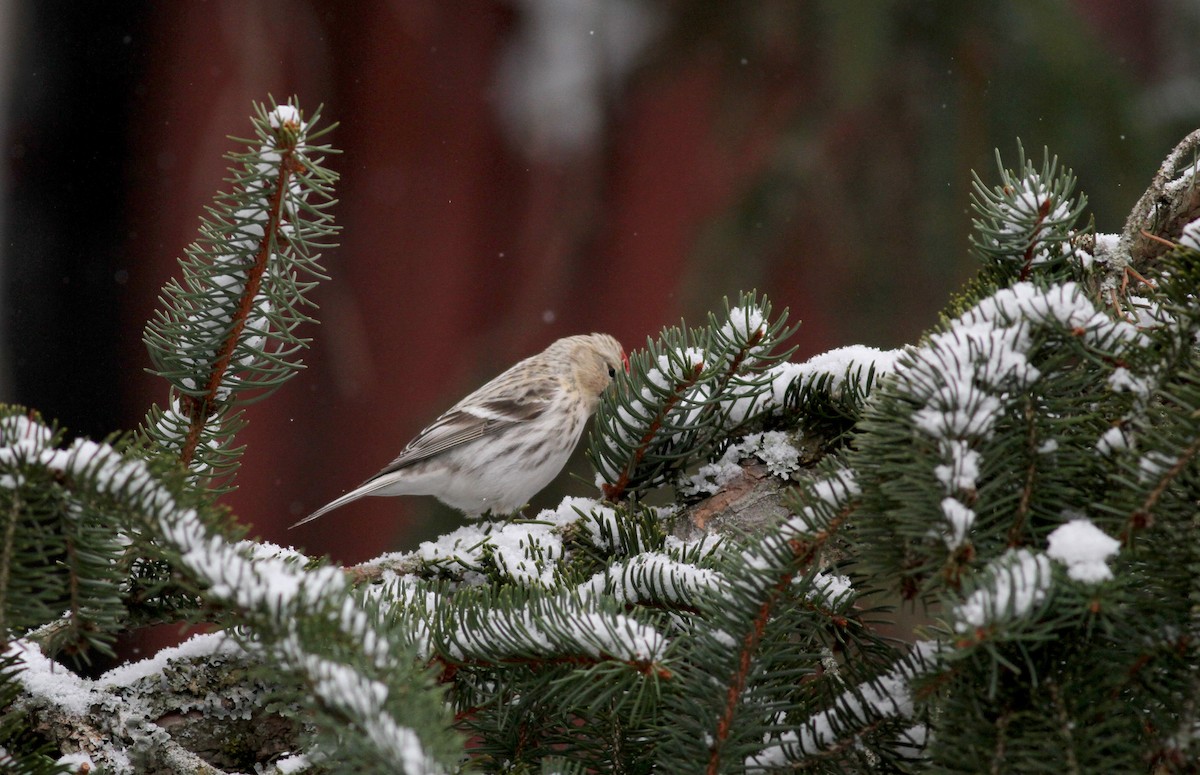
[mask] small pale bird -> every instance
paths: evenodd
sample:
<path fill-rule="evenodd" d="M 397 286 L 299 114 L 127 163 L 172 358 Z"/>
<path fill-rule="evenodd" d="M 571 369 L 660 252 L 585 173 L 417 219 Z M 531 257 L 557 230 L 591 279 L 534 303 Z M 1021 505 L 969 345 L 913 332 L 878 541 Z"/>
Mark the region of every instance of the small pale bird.
<path fill-rule="evenodd" d="M 365 496 L 431 495 L 474 518 L 488 511 L 498 515 L 512 513 L 525 505 L 560 472 L 581 436 L 586 421 L 596 410 L 602 393 L 615 377 L 617 368 L 628 369 L 628 360 L 619 342 L 610 335 L 596 333 L 561 338 L 539 354 L 523 360 L 460 401 L 417 435 L 388 466 L 353 490 L 323 506 L 291 527 L 312 521 L 330 511 Z"/>

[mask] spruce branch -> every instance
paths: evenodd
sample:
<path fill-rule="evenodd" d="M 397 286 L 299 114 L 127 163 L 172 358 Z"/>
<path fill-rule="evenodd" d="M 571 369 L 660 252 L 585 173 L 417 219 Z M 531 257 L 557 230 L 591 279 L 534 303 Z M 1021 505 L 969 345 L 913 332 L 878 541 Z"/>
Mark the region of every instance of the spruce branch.
<path fill-rule="evenodd" d="M 872 432 L 849 458 L 869 485 L 865 493 L 869 512 L 881 516 L 869 529 L 868 555 L 902 584 L 955 584 L 974 564 L 980 543 L 990 548 L 1007 546 L 1014 530 L 1025 531 L 1029 509 L 1041 508 L 1035 491 L 1023 497 L 1004 474 L 1020 459 L 1045 470 L 1040 447 L 1030 448 L 1031 422 L 1059 436 L 1073 417 L 1096 415 L 1085 408 L 1096 400 L 1083 386 L 1065 379 L 1075 364 L 1089 361 L 1108 372 L 1116 372 L 1122 359 L 1147 342 L 1146 337 L 1128 322 L 1112 320 L 1089 301 L 1080 285 L 1068 282 L 1042 290 L 1032 283 L 1017 283 L 986 298 L 905 356 L 895 377 L 887 383 L 882 399 L 871 406 L 862 427 Z M 944 539 L 941 551 L 928 545 L 929 530 L 939 531 Z M 916 528 L 915 515 L 924 513 L 942 524 Z M 913 538 L 899 543 L 883 538 L 897 530 Z M 975 533 L 980 522 L 988 524 L 985 534 Z M 1021 497 L 1032 499 L 1024 510 L 1019 507 Z M 1047 481 L 1045 490 L 1061 485 Z M 903 447 L 896 447 L 899 438 L 907 439 Z M 1091 371 L 1080 380 L 1095 379 Z"/>
<path fill-rule="evenodd" d="M 293 101 L 281 106 L 256 105 L 255 139 L 244 141 L 248 151 L 229 154 L 231 191 L 219 195 L 201 224 L 200 235 L 180 261 L 183 277 L 164 286 L 160 308 L 147 326 L 144 338 L 157 374 L 171 383 L 167 409 L 152 408 L 142 428 L 143 437 L 160 453 L 174 454 L 182 466 L 209 481 L 215 492 L 228 484 L 242 452 L 231 441 L 245 423 L 239 405 L 265 397 L 299 370 L 298 354 L 309 342 L 295 332 L 302 323 L 314 322 L 302 309 L 312 304 L 306 296 L 323 277 L 318 253 L 335 230 L 329 210 L 336 175 L 323 166 L 324 155 L 335 152 L 327 146 L 313 143 L 333 127 L 313 131 L 320 112 L 306 121 Z"/>
<path fill-rule="evenodd" d="M 93 652 L 112 654 L 111 644 L 127 622 L 125 591 L 127 564 L 131 551 L 154 555 L 155 547 L 140 540 L 122 488 L 109 488 L 93 456 L 96 450 L 125 448 L 120 438 L 105 446 L 80 439 L 63 449 L 61 433 L 20 407 L 0 406 L 0 493 L 0 518 L 4 518 L 3 596 L 0 600 L 5 628 L 0 633 L 0 643 L 24 631 L 56 621 L 60 625 L 47 630 L 46 648 L 52 653 L 66 652 L 86 663 Z"/>
<path fill-rule="evenodd" d="M 742 425 L 764 410 L 773 382 L 768 370 L 793 351 L 779 349 L 797 327 L 786 327 L 787 311 L 772 321 L 770 303 L 747 292 L 731 310 L 727 299 L 723 320 L 710 313 L 707 327 L 689 330 L 681 326 L 664 329 L 657 341 L 648 340 L 646 349 L 631 354 L 629 375 L 618 375 L 617 387 L 603 396 L 589 440 L 588 455 L 601 478 L 605 497 L 615 502 L 673 480 L 688 467 L 711 452 L 733 426 Z"/>
<path fill-rule="evenodd" d="M 1071 199 L 1076 180 L 1070 169 L 1059 170 L 1057 157 L 1050 158 L 1048 152 L 1040 170 L 1026 159 L 1023 147 L 1018 144 L 1019 159 L 1016 171 L 1006 169 L 997 150 L 996 157 L 1001 183 L 989 189 L 976 174 L 973 183 L 973 208 L 978 216 L 974 221 L 976 234 L 971 237 L 973 247 L 984 259 L 984 277 L 993 271 L 1003 273 L 995 279 L 999 282 L 1028 280 L 1035 265 L 1043 275 L 1050 271 L 1067 269 L 1072 255 L 1072 227 L 1086 206 L 1086 196 Z"/>
<path fill-rule="evenodd" d="M 1129 517 L 1126 528 L 1121 535 L 1123 543 L 1131 545 L 1137 533 L 1151 525 L 1157 504 L 1175 480 L 1188 470 L 1195 470 L 1197 457 L 1200 453 L 1200 436 L 1197 436 L 1156 480 L 1153 487 L 1147 494 L 1139 506 Z"/>
<path fill-rule="evenodd" d="M 873 642 L 869 628 L 846 628 L 857 617 L 849 611 L 857 598 L 853 593 L 832 592 L 832 580 L 815 570 L 855 509 L 855 486 L 844 474 L 833 473 L 827 478 L 813 480 L 807 487 L 812 501 L 795 517 L 753 539 L 730 544 L 714 569 L 722 580 L 710 593 L 702 595 L 680 673 L 680 685 L 667 706 L 673 709 L 692 708 L 687 725 L 668 737 L 662 761 L 703 760 L 707 772 L 723 772 L 735 765 L 749 764 L 763 753 L 763 738 L 781 732 L 779 717 L 802 712 L 815 697 L 811 689 L 796 694 L 798 686 L 812 686 L 820 659 L 804 653 L 827 625 L 847 644 L 862 641 L 862 661 L 854 670 L 865 670 L 886 652 Z M 788 637 L 801 639 L 784 652 L 777 650 Z M 694 672 L 697 663 L 705 665 L 703 674 Z M 842 681 L 829 672 L 823 680 Z M 714 680 L 719 681 L 720 691 L 714 692 Z"/>
<path fill-rule="evenodd" d="M 108 445 L 77 441 L 66 450 L 55 449 L 49 429 L 41 426 L 22 431 L 29 454 L 53 479 L 86 488 L 89 501 L 118 502 L 141 532 L 154 535 L 158 551 L 171 560 L 177 574 L 210 605 L 217 605 L 230 623 L 240 623 L 247 647 L 309 688 L 309 707 L 317 712 L 317 730 L 328 748 L 332 740 L 354 740 L 355 759 L 364 770 L 394 771 L 401 751 L 407 772 L 435 771 L 450 745 L 437 697 L 427 692 L 415 692 L 420 701 L 402 698 L 431 681 L 405 652 L 405 640 L 372 624 L 380 618 L 375 600 L 353 598 L 340 570 L 326 567 L 307 568 L 307 559 L 281 550 L 227 538 L 206 522 L 198 508 L 188 505 L 195 492 L 182 492 L 178 481 L 160 478 L 148 462 Z M 101 632 L 111 634 L 114 624 L 109 621 Z M 400 718 L 412 720 L 406 726 L 396 722 Z"/>

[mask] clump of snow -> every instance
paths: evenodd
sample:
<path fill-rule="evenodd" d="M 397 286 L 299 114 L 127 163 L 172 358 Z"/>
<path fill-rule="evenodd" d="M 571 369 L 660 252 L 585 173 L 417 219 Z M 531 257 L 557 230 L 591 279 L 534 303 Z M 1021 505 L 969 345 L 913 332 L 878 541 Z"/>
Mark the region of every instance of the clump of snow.
<path fill-rule="evenodd" d="M 281 775 L 296 775 L 311 768 L 312 764 L 306 755 L 301 754 L 297 755 L 289 755 L 282 757 L 274 762 L 275 769 Z"/>
<path fill-rule="evenodd" d="M 756 458 L 766 464 L 768 471 L 773 475 L 786 478 L 799 467 L 799 452 L 793 445 L 787 434 L 779 431 L 769 431 L 749 435 L 727 448 L 718 460 L 701 466 L 697 473 L 680 483 L 679 488 L 684 495 L 703 493 L 714 494 L 722 487 L 740 476 L 742 471 L 739 461 L 748 458 Z"/>
<path fill-rule="evenodd" d="M 1086 518 L 1076 518 L 1058 527 L 1048 537 L 1047 556 L 1066 565 L 1069 577 L 1077 581 L 1092 584 L 1111 579 L 1113 574 L 1107 564 L 1108 558 L 1118 553 L 1121 543 L 1109 536 Z"/>
<path fill-rule="evenodd" d="M 854 591 L 851 580 L 848 576 L 829 574 L 817 572 L 812 580 L 811 587 L 806 596 L 810 600 L 834 609 L 844 604 L 848 598 L 854 595 Z M 793 583 L 799 583 L 804 580 L 801 576 L 797 576 Z"/>
<path fill-rule="evenodd" d="M 287 124 L 301 125 L 300 115 L 298 109 L 291 105 L 278 105 L 274 110 L 269 113 L 268 118 L 270 126 L 277 129 Z"/>
<path fill-rule="evenodd" d="M 45 656 L 37 644 L 26 640 L 18 639 L 10 642 L 4 653 L 6 657 L 17 657 L 24 668 L 15 675 L 26 693 L 45 700 L 52 705 L 74 715 L 85 716 L 93 703 L 99 701 L 92 681 L 78 676 Z"/>
<path fill-rule="evenodd" d="M 962 545 L 975 521 L 977 515 L 972 509 L 953 497 L 948 497 L 943 499 L 940 505 L 945 520 L 949 526 L 949 532 L 945 534 L 945 542 L 948 548 L 955 549 Z"/>
<path fill-rule="evenodd" d="M 1149 398 L 1153 385 L 1153 381 L 1149 379 L 1135 376 L 1126 368 L 1118 366 L 1109 376 L 1107 381 L 1111 389 L 1115 392 L 1120 392 L 1124 391 L 1133 393 L 1143 400 Z"/>
<path fill-rule="evenodd" d="M 955 494 L 961 492 L 973 492 L 976 488 L 976 482 L 979 475 L 980 453 L 970 448 L 969 441 L 952 439 L 943 441 L 940 446 L 946 463 L 937 465 L 934 470 L 935 475 L 942 484 L 947 494 Z"/>
<path fill-rule="evenodd" d="M 1114 264 L 1125 264 L 1129 262 L 1127 256 L 1122 260 L 1118 260 L 1121 249 L 1121 240 L 1118 234 L 1101 234 L 1097 233 L 1094 239 L 1094 261 L 1101 263 Z M 1082 262 L 1085 267 L 1091 266 L 1092 260 Z"/>
<path fill-rule="evenodd" d="M 52 441 L 53 433 L 49 427 L 24 415 L 9 415 L 0 418 L 0 464 L 12 466 L 25 459 L 38 460 Z"/>
<path fill-rule="evenodd" d="M 1120 426 L 1113 426 L 1102 434 L 1096 445 L 1097 451 L 1101 454 L 1107 456 L 1112 454 L 1117 451 L 1127 449 L 1130 445 L 1129 440 L 1124 431 Z"/>
<path fill-rule="evenodd" d="M 766 465 L 771 474 L 785 479 L 799 467 L 799 451 L 795 448 L 787 434 L 779 431 L 769 431 L 759 434 L 753 434 L 744 438 L 742 444 L 745 451 L 751 453 Z"/>
<path fill-rule="evenodd" d="M 772 368 L 772 405 L 781 405 L 788 390 L 795 382 L 797 391 L 826 378 L 830 391 L 836 395 L 844 388 L 848 380 L 853 380 L 861 393 L 867 390 L 867 377 L 874 369 L 875 380 L 894 371 L 899 360 L 904 351 L 899 349 L 886 351 L 863 345 L 853 345 L 831 350 L 817 355 L 802 363 L 782 363 Z"/>
<path fill-rule="evenodd" d="M 730 310 L 727 322 L 720 329 L 723 337 L 734 342 L 746 343 L 756 334 L 765 333 L 765 318 L 761 309 L 754 306 L 749 307 L 735 307 Z"/>
<path fill-rule="evenodd" d="M 965 601 L 954 608 L 955 630 L 965 632 L 994 623 L 1019 619 L 1029 614 L 1033 607 L 1044 599 L 1051 582 L 1050 562 L 1046 555 L 1022 549 L 1010 550 L 989 565 L 985 572 L 988 582 L 974 591 Z"/>
<path fill-rule="evenodd" d="M 1158 451 L 1150 451 L 1139 459 L 1139 481 L 1145 483 L 1159 478 L 1177 464 L 1178 458 Z"/>
<path fill-rule="evenodd" d="M 680 483 L 678 489 L 683 495 L 714 494 L 727 484 L 741 476 L 743 472 L 739 462 L 742 457 L 742 450 L 736 445 L 732 445 L 725 450 L 720 458 L 715 461 L 702 465 L 696 473 Z"/>

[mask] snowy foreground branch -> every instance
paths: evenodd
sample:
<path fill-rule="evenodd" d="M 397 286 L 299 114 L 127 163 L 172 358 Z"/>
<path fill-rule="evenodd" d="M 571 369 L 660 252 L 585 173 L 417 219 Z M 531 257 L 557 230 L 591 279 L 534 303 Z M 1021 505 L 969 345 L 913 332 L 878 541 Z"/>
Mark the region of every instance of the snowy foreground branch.
<path fill-rule="evenodd" d="M 171 400 L 132 438 L 70 441 L 32 411 L 0 409 L 0 703 L 0 766 L 11 772 L 219 773 L 658 772 L 1177 772 L 1196 759 L 1197 673 L 1195 504 L 1200 498 L 1200 236 L 1190 138 L 1169 159 L 1120 236 L 1077 229 L 1086 201 L 1056 160 L 1000 171 L 1001 185 L 975 187 L 977 278 L 918 343 L 890 353 L 855 345 L 792 364 L 787 317 L 751 292 L 697 329 L 669 328 L 640 352 L 602 401 L 588 446 L 598 491 L 528 517 L 473 523 L 415 548 L 347 569 L 242 536 L 215 502 L 235 470 L 241 404 L 295 374 L 303 298 L 317 276 L 313 239 L 332 232 L 322 207 L 330 201 L 308 125 L 293 105 L 263 109 L 227 207 L 217 210 L 147 335 Z M 80 668 L 128 629 L 160 622 L 212 625 L 181 646 L 86 679 Z"/>

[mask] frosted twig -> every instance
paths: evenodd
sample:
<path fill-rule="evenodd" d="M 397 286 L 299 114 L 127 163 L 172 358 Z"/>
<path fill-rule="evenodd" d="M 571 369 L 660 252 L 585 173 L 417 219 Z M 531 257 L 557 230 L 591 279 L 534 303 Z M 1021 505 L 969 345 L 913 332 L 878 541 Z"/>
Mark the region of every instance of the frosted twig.
<path fill-rule="evenodd" d="M 1200 215 L 1200 188 L 1196 184 L 1196 164 L 1180 174 L 1180 170 L 1186 157 L 1200 149 L 1200 130 L 1195 130 L 1184 138 L 1165 159 L 1146 190 L 1130 212 L 1120 238 L 1119 248 L 1113 257 L 1115 269 L 1124 269 L 1126 263 L 1141 264 L 1165 252 L 1167 248 L 1153 235 L 1171 236 L 1178 235 L 1184 225 Z"/>

